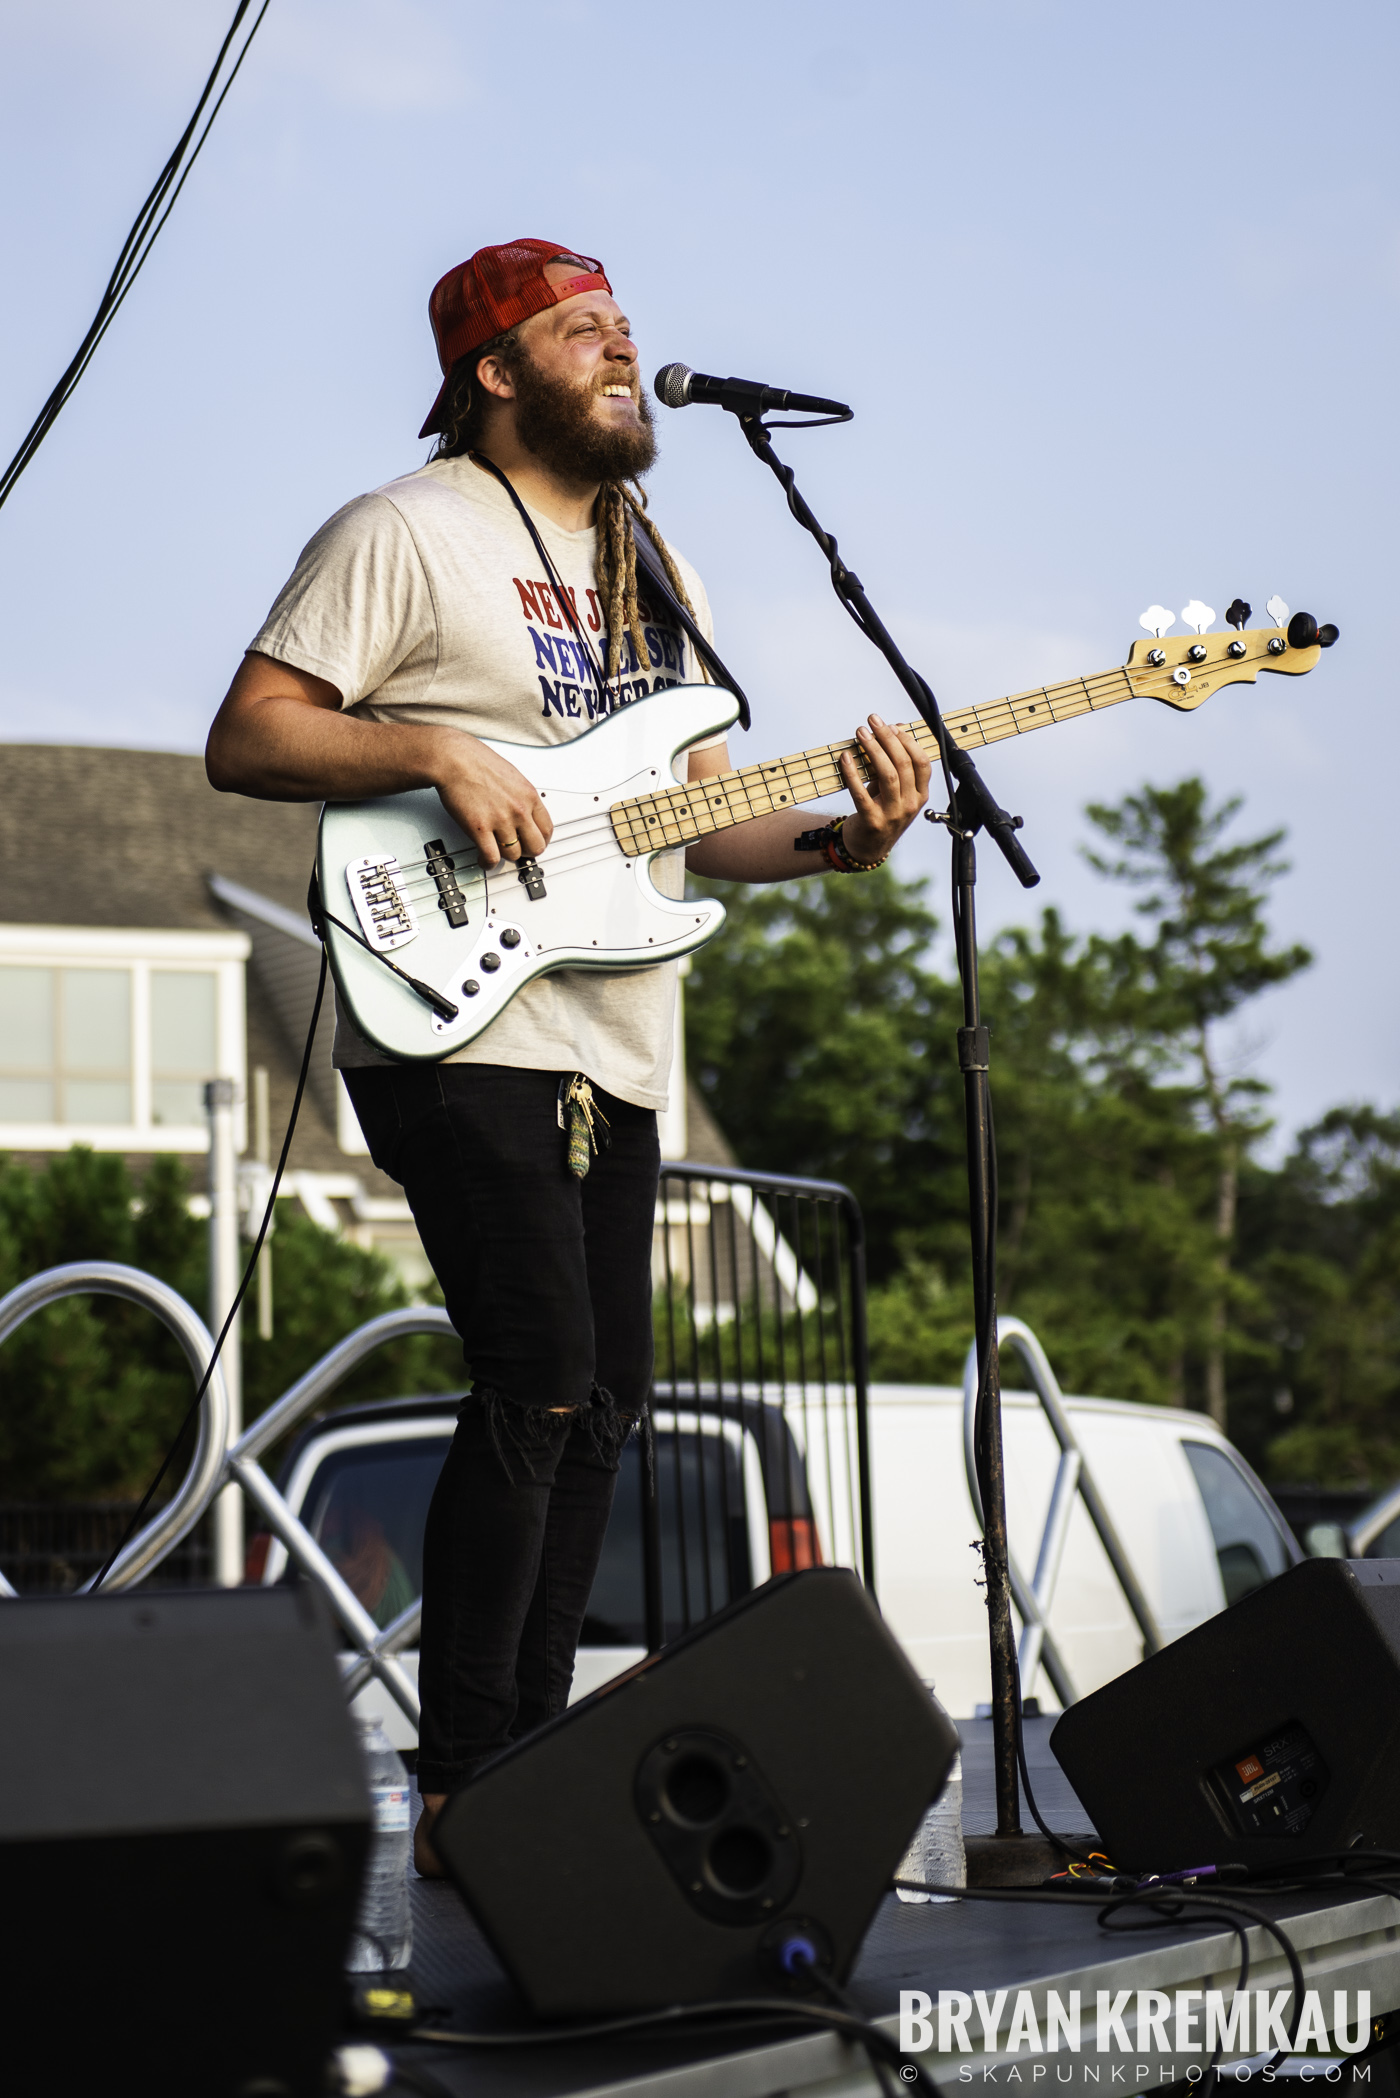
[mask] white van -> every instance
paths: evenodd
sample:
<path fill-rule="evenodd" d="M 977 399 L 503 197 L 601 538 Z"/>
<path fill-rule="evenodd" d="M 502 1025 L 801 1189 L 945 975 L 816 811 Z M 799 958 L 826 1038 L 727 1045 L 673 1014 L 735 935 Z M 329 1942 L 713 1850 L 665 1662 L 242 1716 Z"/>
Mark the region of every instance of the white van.
<path fill-rule="evenodd" d="M 1261 1482 L 1206 1415 L 1107 1399 L 1065 1397 L 1064 1410 L 1164 1639 L 1175 1638 L 1284 1570 L 1302 1555 Z M 876 1586 L 882 1612 L 949 1712 L 969 1716 L 991 1696 L 977 1523 L 968 1490 L 963 1445 L 963 1393 L 953 1388 L 876 1385 L 869 1406 Z M 1142 1659 L 1142 1637 L 1081 1497 L 1074 1508 L 1048 1619 L 1076 1691 L 1082 1697 Z M 1035 1571 L 1060 1451 L 1036 1394 L 1010 1389 L 1001 1395 L 1010 1553 L 1029 1582 Z M 1044 1669 L 1022 1687 L 1047 1710 L 1060 1707 Z"/>
<path fill-rule="evenodd" d="M 788 1388 L 784 1405 L 750 1401 L 741 1418 L 715 1419 L 704 1406 L 657 1402 L 658 1479 L 668 1634 L 790 1566 L 854 1560 L 855 1456 L 844 1408 L 828 1413 Z M 1205 1415 L 1111 1400 L 1066 1398 L 1065 1412 L 1163 1637 L 1175 1637 L 1284 1570 L 1300 1556 L 1284 1520 L 1246 1464 Z M 881 1608 L 917 1668 L 953 1715 L 971 1717 L 990 1694 L 980 1554 L 963 1453 L 963 1393 L 950 1387 L 875 1385 L 868 1395 L 876 1584 Z M 387 1624 L 418 1591 L 427 1506 L 455 1424 L 456 1398 L 380 1401 L 330 1414 L 301 1432 L 281 1472 L 290 1507 L 338 1565 L 378 1623 Z M 1141 1658 L 1142 1638 L 1081 1499 L 1071 1517 L 1047 1620 L 1078 1696 L 1100 1686 Z M 643 1656 L 640 1453 L 635 1439 L 625 1449 L 614 1514 L 584 1630 L 572 1695 L 582 1696 Z M 1012 1390 L 1002 1394 L 1010 1551 L 1028 1580 L 1033 1576 L 1060 1451 L 1035 1394 Z M 382 1715 L 397 1746 L 416 1746 L 413 1730 L 378 1684 L 359 1696 Z M 282 1546 L 255 1554 L 253 1577 L 276 1582 L 288 1569 Z M 1022 1687 L 1047 1710 L 1059 1705 L 1043 1669 Z"/>

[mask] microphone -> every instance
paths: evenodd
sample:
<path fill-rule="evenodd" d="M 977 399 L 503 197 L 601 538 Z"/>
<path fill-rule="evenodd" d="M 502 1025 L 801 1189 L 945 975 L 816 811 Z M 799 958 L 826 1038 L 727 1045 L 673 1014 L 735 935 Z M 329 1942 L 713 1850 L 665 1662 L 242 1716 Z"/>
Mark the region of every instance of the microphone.
<path fill-rule="evenodd" d="M 845 404 L 733 377 L 724 379 L 694 372 L 685 363 L 675 362 L 660 368 L 653 381 L 657 398 L 672 409 L 695 403 L 715 404 L 738 415 L 760 415 L 771 410 L 806 413 L 851 420 L 854 412 Z"/>

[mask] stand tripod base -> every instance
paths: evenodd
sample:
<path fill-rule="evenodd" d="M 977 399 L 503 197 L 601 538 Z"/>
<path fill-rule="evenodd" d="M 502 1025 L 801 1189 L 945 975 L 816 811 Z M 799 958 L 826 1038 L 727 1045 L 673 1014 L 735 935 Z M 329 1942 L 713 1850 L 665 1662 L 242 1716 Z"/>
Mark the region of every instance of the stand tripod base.
<path fill-rule="evenodd" d="M 1037 1885 L 1066 1868 L 1071 1860 L 1039 1832 L 1003 1837 L 992 1835 L 966 1835 L 967 1884 L 971 1887 L 1009 1887 Z M 1099 1845 L 1099 1838 L 1091 1832 L 1066 1832 L 1066 1841 L 1085 1854 Z"/>

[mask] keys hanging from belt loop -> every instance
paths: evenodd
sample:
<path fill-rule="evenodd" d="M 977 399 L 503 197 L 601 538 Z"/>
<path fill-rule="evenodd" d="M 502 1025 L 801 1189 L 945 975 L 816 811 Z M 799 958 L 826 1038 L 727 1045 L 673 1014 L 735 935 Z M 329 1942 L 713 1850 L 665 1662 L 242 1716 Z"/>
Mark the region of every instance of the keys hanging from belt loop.
<path fill-rule="evenodd" d="M 561 1081 L 558 1098 L 558 1120 L 567 1133 L 566 1161 L 569 1172 L 580 1180 L 586 1177 L 599 1146 L 595 1128 L 595 1119 L 608 1128 L 608 1119 L 594 1100 L 591 1084 L 582 1073 Z"/>

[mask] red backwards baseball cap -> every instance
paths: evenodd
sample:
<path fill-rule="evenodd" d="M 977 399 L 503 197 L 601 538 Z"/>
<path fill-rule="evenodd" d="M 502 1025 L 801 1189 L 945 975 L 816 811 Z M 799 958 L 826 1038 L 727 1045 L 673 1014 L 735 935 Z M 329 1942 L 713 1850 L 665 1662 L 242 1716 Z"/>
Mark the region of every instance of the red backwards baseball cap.
<path fill-rule="evenodd" d="M 484 248 L 446 274 L 433 289 L 428 306 L 441 368 L 445 376 L 460 358 L 533 315 L 584 291 L 612 292 L 601 263 L 551 241 L 523 238 L 498 246 Z M 421 438 L 440 431 L 446 378 L 419 434 Z M 553 285 L 544 276 L 546 265 L 553 262 L 577 266 L 578 274 Z"/>

